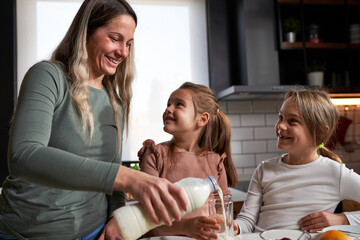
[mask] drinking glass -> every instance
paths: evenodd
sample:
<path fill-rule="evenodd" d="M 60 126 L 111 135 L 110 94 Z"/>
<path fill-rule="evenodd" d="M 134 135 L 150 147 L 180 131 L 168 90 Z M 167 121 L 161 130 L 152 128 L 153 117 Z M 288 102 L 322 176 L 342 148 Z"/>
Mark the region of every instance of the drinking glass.
<path fill-rule="evenodd" d="M 217 194 L 212 193 L 209 198 L 209 216 L 215 218 L 220 226 L 222 228 L 217 232 L 218 238 L 218 239 L 229 240 L 234 239 L 234 233 L 233 226 L 234 222 L 233 215 L 233 202 L 231 198 L 231 194 L 225 195 L 223 197 L 223 205 L 220 196 L 216 193 Z M 224 218 L 224 214 L 225 216 L 225 221 Z"/>

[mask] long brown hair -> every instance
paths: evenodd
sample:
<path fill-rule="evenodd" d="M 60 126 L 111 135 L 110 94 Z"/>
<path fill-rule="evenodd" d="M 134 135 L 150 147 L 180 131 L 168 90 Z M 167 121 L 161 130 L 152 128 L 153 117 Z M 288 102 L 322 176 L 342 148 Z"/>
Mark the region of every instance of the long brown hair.
<path fill-rule="evenodd" d="M 231 130 L 229 122 L 225 114 L 219 110 L 219 104 L 217 99 L 214 93 L 211 89 L 206 86 L 199 84 L 195 84 L 190 82 L 186 82 L 181 85 L 179 89 L 186 89 L 191 91 L 193 99 L 194 107 L 196 112 L 201 114 L 205 112 L 209 113 L 210 117 L 208 122 L 205 126 L 199 138 L 198 143 L 199 147 L 204 151 L 212 151 L 217 153 L 221 156 L 225 152 L 227 156 L 224 160 L 224 165 L 227 175 L 228 186 L 234 186 L 237 182 L 237 172 L 234 164 L 232 158 L 230 145 L 231 137 Z"/>
<path fill-rule="evenodd" d="M 332 103 L 328 94 L 326 91 L 317 89 L 303 89 L 299 90 L 291 90 L 285 93 L 284 101 L 288 99 L 288 98 L 292 98 L 299 110 L 300 114 L 304 120 L 307 127 L 312 137 L 314 146 L 318 146 L 323 143 L 327 143 L 331 137 L 333 133 L 336 128 L 339 117 L 338 111 L 335 105 Z M 328 157 L 342 164 L 342 162 L 339 156 L 334 153 L 324 146 L 319 149 L 319 153 L 323 156 Z"/>
<path fill-rule="evenodd" d="M 89 130 L 89 140 L 91 141 L 93 130 L 93 117 L 89 101 L 89 93 L 87 87 L 87 83 L 89 75 L 88 54 L 87 52 L 86 41 L 97 29 L 108 24 L 110 20 L 120 15 L 130 15 L 137 25 L 137 16 L 129 4 L 124 0 L 85 0 L 81 6 L 64 38 L 52 55 L 51 61 L 59 63 L 65 68 L 71 86 L 70 91 L 72 98 L 74 107 L 78 115 L 83 131 Z M 104 77 L 103 83 L 109 95 L 112 106 L 117 127 L 119 129 L 118 133 L 119 145 L 121 141 L 121 120 L 119 117 L 119 110 L 118 105 L 122 104 L 124 111 L 125 127 L 128 131 L 128 124 L 130 108 L 130 103 L 132 96 L 132 90 L 131 85 L 133 81 L 135 69 L 134 64 L 134 48 L 132 43 L 130 48 L 128 57 L 120 63 L 114 75 Z"/>

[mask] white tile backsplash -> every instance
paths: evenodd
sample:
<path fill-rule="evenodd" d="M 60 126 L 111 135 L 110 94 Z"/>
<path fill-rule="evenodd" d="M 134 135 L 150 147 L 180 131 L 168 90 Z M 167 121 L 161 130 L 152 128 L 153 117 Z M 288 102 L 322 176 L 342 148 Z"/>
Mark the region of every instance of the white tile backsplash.
<path fill-rule="evenodd" d="M 265 115 L 263 114 L 242 114 L 241 117 L 241 126 L 245 127 L 246 126 L 264 126 L 265 124 Z"/>
<path fill-rule="evenodd" d="M 244 181 L 249 179 L 258 164 L 262 161 L 285 153 L 276 147 L 277 142 L 274 129 L 278 116 L 278 112 L 281 106 L 281 101 L 275 100 L 269 100 L 265 101 L 261 100 L 232 100 L 230 101 L 220 101 L 220 105 L 223 112 L 228 116 L 232 128 L 232 141 L 231 146 L 235 165 L 239 174 L 239 179 Z M 360 145 L 355 143 L 354 152 L 346 152 L 343 147 L 338 142 L 334 152 L 339 155 L 349 168 L 353 168 L 356 172 L 360 173 Z M 355 128 L 350 125 L 346 135 L 346 139 L 360 141 L 360 110 L 355 112 L 347 112 L 346 117 L 353 119 L 355 124 Z M 341 116 L 344 116 L 345 112 L 342 108 L 339 108 Z"/>
<path fill-rule="evenodd" d="M 261 101 L 253 101 L 253 108 L 255 113 L 264 113 L 275 112 L 277 111 L 276 104 L 274 104 L 274 101 L 263 101 L 259 100 Z"/>
<path fill-rule="evenodd" d="M 252 174 L 255 170 L 257 168 L 244 168 L 243 171 L 244 174 L 248 174 L 251 173 Z"/>
<path fill-rule="evenodd" d="M 228 114 L 227 116 L 229 120 L 231 126 L 234 127 L 239 127 L 241 126 L 240 121 L 240 115 Z"/>
<path fill-rule="evenodd" d="M 254 141 L 243 141 L 243 153 L 263 153 L 267 152 L 266 142 L 265 140 L 259 141 L 260 140 L 256 140 Z"/>
<path fill-rule="evenodd" d="M 254 133 L 255 139 L 273 139 L 276 134 L 275 132 L 275 128 L 273 127 L 255 127 L 254 130 L 255 130 Z"/>
<path fill-rule="evenodd" d="M 232 140 L 253 140 L 254 138 L 254 130 L 255 129 L 247 127 L 249 128 L 231 128 Z"/>
<path fill-rule="evenodd" d="M 277 146 L 277 140 L 275 139 L 273 140 L 268 140 L 267 143 L 267 152 L 280 152 L 282 151 L 278 149 Z"/>
<path fill-rule="evenodd" d="M 266 126 L 272 126 L 274 128 L 279 116 L 279 114 L 277 113 L 275 114 L 267 114 L 265 115 L 266 119 L 265 118 L 266 122 Z"/>
<path fill-rule="evenodd" d="M 230 114 L 233 113 L 248 113 L 252 112 L 252 102 L 250 101 L 242 101 L 242 104 L 238 104 L 238 101 L 228 101 L 227 104 L 228 113 Z"/>
<path fill-rule="evenodd" d="M 242 142 L 240 141 L 231 141 L 231 150 L 232 154 L 241 154 L 242 152 Z"/>
<path fill-rule="evenodd" d="M 255 158 L 254 154 L 233 154 L 232 157 L 233 160 L 236 168 L 240 168 L 253 167 L 255 166 Z"/>

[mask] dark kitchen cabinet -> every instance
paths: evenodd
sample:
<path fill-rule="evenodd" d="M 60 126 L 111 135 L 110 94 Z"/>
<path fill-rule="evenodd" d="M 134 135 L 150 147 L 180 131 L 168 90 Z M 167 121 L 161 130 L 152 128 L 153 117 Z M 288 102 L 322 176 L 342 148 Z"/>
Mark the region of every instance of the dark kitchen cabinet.
<path fill-rule="evenodd" d="M 7 165 L 7 155 L 8 137 L 10 125 L 10 120 L 15 106 L 17 89 L 16 64 L 16 1 L 12 0 L 0 0 L 0 7 L 2 11 L 0 17 L 0 24 L 2 36 L 0 39 L 0 50 L 1 54 L 0 63 L 0 70 L 2 78 L 0 92 L 1 113 L 0 116 L 0 185 L 8 174 Z"/>
<path fill-rule="evenodd" d="M 277 45 L 279 62 L 280 83 L 286 85 L 298 84 L 303 85 L 307 85 L 306 75 L 314 63 L 318 63 L 325 64 L 326 69 L 324 75 L 324 86 L 328 88 L 332 92 L 360 92 L 360 40 L 355 35 L 360 34 L 360 17 L 360 0 L 274 0 L 275 8 Z M 289 19 L 297 19 L 300 27 L 295 42 L 289 42 L 286 37 L 285 28 L 289 26 L 285 24 L 290 22 Z"/>
<path fill-rule="evenodd" d="M 281 91 L 282 86 L 279 86 L 278 65 L 278 53 L 275 44 L 275 21 L 274 6 L 272 1 L 256 0 L 206 0 L 208 44 L 209 70 L 210 86 L 221 100 L 225 96 L 229 96 L 241 92 L 247 94 L 250 92 L 268 92 Z"/>

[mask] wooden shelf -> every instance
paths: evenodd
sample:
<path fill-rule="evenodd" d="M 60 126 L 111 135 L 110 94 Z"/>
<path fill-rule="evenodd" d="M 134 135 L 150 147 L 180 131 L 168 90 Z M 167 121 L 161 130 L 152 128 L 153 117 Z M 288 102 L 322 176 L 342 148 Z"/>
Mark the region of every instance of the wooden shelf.
<path fill-rule="evenodd" d="M 305 42 L 305 47 L 309 49 L 345 49 L 349 46 L 348 45 L 347 43 L 311 43 L 307 42 L 306 44 Z"/>
<path fill-rule="evenodd" d="M 332 98 L 360 98 L 360 93 L 329 93 L 329 96 Z"/>
<path fill-rule="evenodd" d="M 351 43 L 350 46 L 352 48 L 360 48 L 360 43 Z"/>
<path fill-rule="evenodd" d="M 348 48 L 348 44 L 346 43 L 312 43 L 308 42 L 306 43 L 305 44 L 305 48 L 310 49 L 346 49 Z M 281 48 L 284 49 L 299 49 L 303 48 L 303 43 L 301 42 L 296 42 L 292 43 L 284 41 L 284 42 L 281 43 Z M 349 46 L 352 48 L 360 48 L 360 43 L 354 43 Z"/>
<path fill-rule="evenodd" d="M 318 62 L 326 64 L 327 70 L 324 77 L 325 85 L 329 87 L 329 92 L 334 94 L 345 93 L 349 96 L 355 93 L 360 93 L 360 56 L 360 43 L 350 43 L 349 38 L 349 29 L 352 24 L 358 23 L 359 19 L 359 14 L 360 0 L 275 0 L 278 41 L 279 70 L 280 82 L 283 84 L 295 83 L 301 85 L 306 85 L 306 73 L 316 59 Z M 292 43 L 284 41 L 286 39 L 284 35 L 284 21 L 288 18 L 294 18 L 299 19 L 301 30 L 296 42 Z M 309 27 L 313 22 L 320 26 L 320 43 L 309 42 Z"/>
<path fill-rule="evenodd" d="M 358 202 L 351 200 L 346 200 L 346 199 L 342 201 L 343 212 L 359 211 L 360 209 L 360 204 Z"/>
<path fill-rule="evenodd" d="M 345 3 L 345 1 L 343 0 L 303 0 L 303 3 L 306 4 L 322 4 L 327 5 L 325 4 L 338 5 L 344 5 Z"/>
<path fill-rule="evenodd" d="M 351 5 L 360 5 L 360 0 L 348 0 L 348 4 Z"/>
<path fill-rule="evenodd" d="M 322 5 L 320 4 L 328 5 L 332 4 L 333 5 L 344 5 L 345 3 L 345 1 L 343 0 L 303 0 L 303 3 L 306 4 L 317 4 Z M 278 3 L 291 3 L 295 4 L 300 3 L 300 0 L 277 0 Z M 348 0 L 348 4 L 351 5 L 360 5 L 360 0 Z"/>
<path fill-rule="evenodd" d="M 277 0 L 278 3 L 300 3 L 300 0 Z"/>
<path fill-rule="evenodd" d="M 282 49 L 291 49 L 295 48 L 300 49 L 298 48 L 303 48 L 303 43 L 301 42 L 289 42 L 284 41 L 281 45 Z"/>
<path fill-rule="evenodd" d="M 336 87 L 325 87 L 325 89 L 329 92 L 331 97 L 344 98 L 359 98 L 360 96 L 360 86 L 348 87 L 342 87 L 338 86 Z"/>

